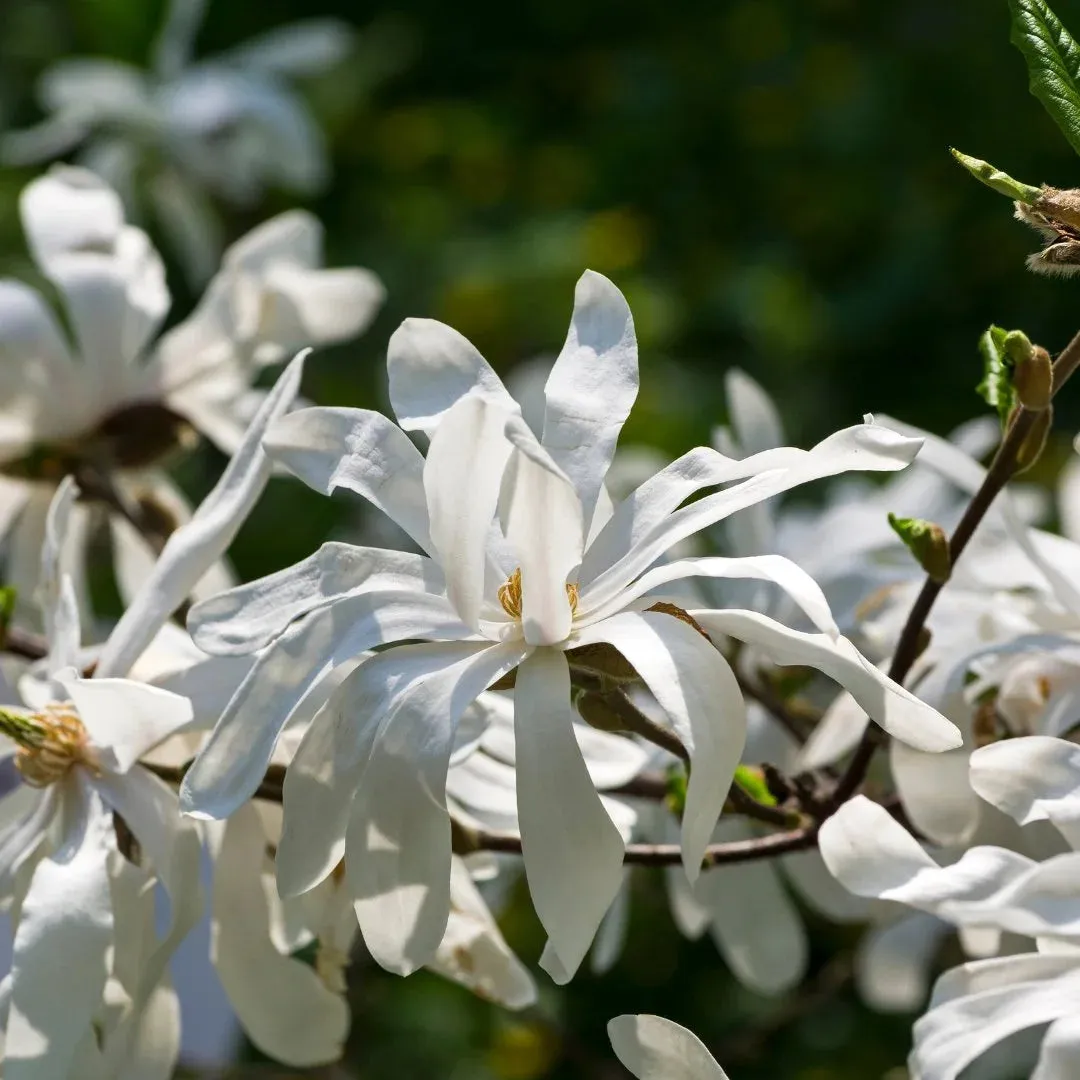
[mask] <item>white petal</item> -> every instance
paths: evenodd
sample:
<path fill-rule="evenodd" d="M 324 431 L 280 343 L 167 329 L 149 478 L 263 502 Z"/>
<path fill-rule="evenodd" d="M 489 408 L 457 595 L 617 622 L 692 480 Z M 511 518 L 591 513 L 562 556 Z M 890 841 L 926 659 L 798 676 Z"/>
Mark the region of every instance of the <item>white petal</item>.
<path fill-rule="evenodd" d="M 832 639 L 825 634 L 810 634 L 792 630 L 756 612 L 727 610 L 719 611 L 694 610 L 689 613 L 710 633 L 727 634 L 747 643 L 761 646 L 772 662 L 782 665 L 804 665 L 816 668 L 846 688 L 875 722 L 896 738 L 919 750 L 936 753 L 961 746 L 962 737 L 957 727 L 935 710 L 887 676 L 865 658 L 847 638 Z"/>
<path fill-rule="evenodd" d="M 518 410 L 498 376 L 469 341 L 452 328 L 434 320 L 411 318 L 404 321 L 389 340 L 387 362 L 390 402 L 401 426 L 406 430 L 421 430 L 431 436 L 448 410 L 464 396 L 476 392 L 495 401 L 509 411 Z"/>
<path fill-rule="evenodd" d="M 292 77 L 317 75 L 345 58 L 353 41 L 353 32 L 348 23 L 332 18 L 306 18 L 259 34 L 224 54 L 230 63 L 269 74 Z"/>
<path fill-rule="evenodd" d="M 809 481 L 852 470 L 897 471 L 909 464 L 921 444 L 876 425 L 863 425 L 839 431 L 805 453 L 783 449 L 765 452 L 785 463 L 783 467 L 772 468 L 730 488 L 705 497 L 676 511 L 671 506 L 667 485 L 659 485 L 658 498 L 649 500 L 649 518 L 656 512 L 656 503 L 662 503 L 666 512 L 646 531 L 642 530 L 634 511 L 624 516 L 621 505 L 592 547 L 604 542 L 606 534 L 612 529 L 614 545 L 604 544 L 604 565 L 592 557 L 592 548 L 583 563 L 581 582 L 602 603 L 650 566 L 673 545 L 747 507 Z M 701 484 L 688 485 L 682 476 L 676 486 L 680 502 Z M 753 458 L 739 464 L 745 469 L 750 468 Z"/>
<path fill-rule="evenodd" d="M 447 592 L 463 623 L 477 628 L 484 592 L 488 534 L 495 515 L 504 467 L 512 449 L 504 434 L 507 410 L 475 395 L 460 401 L 447 412 L 432 438 L 423 473 L 433 548 L 439 562 L 447 576 Z"/>
<path fill-rule="evenodd" d="M 185 776 L 180 798 L 185 811 L 203 817 L 224 818 L 253 794 L 262 778 L 281 730 L 308 691 L 329 671 L 374 646 L 408 638 L 458 639 L 469 634 L 444 598 L 420 593 L 376 592 L 343 598 L 315 611 L 289 628 L 260 656 L 224 712 L 195 763 Z"/>
<path fill-rule="evenodd" d="M 112 751 L 112 768 L 121 773 L 125 772 L 147 752 L 192 721 L 193 713 L 191 703 L 188 699 L 159 688 L 128 680 L 105 678 L 84 679 L 72 674 L 60 679 L 75 705 L 93 743 L 99 749 Z"/>
<path fill-rule="evenodd" d="M 337 599 L 362 591 L 414 589 L 437 594 L 445 587 L 442 572 L 431 559 L 411 553 L 356 546 L 339 542 L 327 542 L 309 557 L 283 570 L 232 589 L 193 606 L 186 622 L 197 646 L 212 655 L 248 654 L 266 646 L 296 618 Z"/>
<path fill-rule="evenodd" d="M 370 760 L 353 803 L 346 839 L 346 872 L 364 942 L 379 964 L 402 975 L 430 961 L 445 933 L 450 906 L 451 841 L 450 820 L 446 810 L 445 787 L 454 728 L 462 712 L 493 681 L 518 664 L 525 651 L 521 643 L 447 646 L 447 666 L 407 683 L 392 700 L 380 726 Z"/>
<path fill-rule="evenodd" d="M 568 573 L 580 563 L 584 536 L 581 502 L 571 482 L 539 445 L 520 417 L 514 416 L 506 423 L 506 434 L 515 447 L 508 463 L 500 503 L 500 516 L 506 540 L 516 555 L 521 573 L 521 618 L 525 640 L 531 644 L 554 644 L 565 639 L 570 632 L 573 616 L 566 588 Z"/>
<path fill-rule="evenodd" d="M 726 371 L 724 383 L 731 423 L 739 448 L 744 455 L 751 455 L 784 445 L 784 430 L 776 405 L 760 385 L 740 369 L 734 368 Z"/>
<path fill-rule="evenodd" d="M 150 580 L 125 612 L 106 643 L 98 663 L 97 675 L 124 676 L 164 623 L 228 547 L 270 478 L 272 464 L 260 445 L 269 424 L 289 407 L 299 388 L 305 354 L 300 354 L 286 368 L 251 424 L 236 455 L 230 460 L 217 484 L 188 522 L 170 535 Z"/>
<path fill-rule="evenodd" d="M 746 579 L 773 582 L 789 596 L 819 629 L 833 637 L 840 635 L 824 593 L 814 580 L 794 562 L 780 555 L 765 555 L 735 558 L 709 557 L 683 559 L 661 565 L 646 572 L 611 601 L 599 608 L 592 608 L 588 589 L 579 599 L 578 624 L 601 618 L 628 605 L 632 601 L 667 583 L 693 577 L 705 577 L 715 579 Z"/>
<path fill-rule="evenodd" d="M 402 430 L 381 414 L 363 410 L 344 408 L 316 407 L 299 410 L 277 421 L 269 430 L 263 444 L 270 455 L 314 489 L 328 495 L 340 487 L 360 494 L 404 529 L 426 552 L 432 550 L 423 480 L 424 458 Z"/>
<path fill-rule="evenodd" d="M 26 785 L 20 785 L 0 802 L 3 817 L 0 821 L 0 898 L 8 899 L 16 886 L 16 876 L 29 859 L 36 855 L 46 839 L 50 825 L 57 811 L 59 796 L 57 788 L 31 789 Z"/>
<path fill-rule="evenodd" d="M 331 872 L 343 856 L 350 807 L 371 753 L 380 723 L 395 700 L 401 686 L 440 671 L 455 659 L 455 647 L 438 644 L 405 645 L 369 657 L 346 677 L 315 716 L 304 735 L 287 770 L 284 785 L 284 825 L 276 858 L 278 888 L 283 897 L 292 897 L 313 888 Z"/>
<path fill-rule="evenodd" d="M 262 879 L 267 841 L 253 804 L 241 807 L 226 823 L 215 860 L 211 957 L 234 1010 L 245 1031 L 260 1050 L 285 1065 L 300 1068 L 327 1063 L 339 1059 L 351 1020 L 345 998 L 324 986 L 314 968 L 300 960 L 278 953 L 270 939 L 270 917 Z"/>
<path fill-rule="evenodd" d="M 659 612 L 625 612 L 578 632 L 573 642 L 607 641 L 616 647 L 640 675 L 668 717 L 690 757 L 691 765 L 682 824 L 682 851 L 684 868 L 691 882 L 697 881 L 704 852 L 710 841 L 745 744 L 746 728 L 745 705 L 734 674 L 722 655 L 697 630 L 684 621 Z"/>
<path fill-rule="evenodd" d="M 1080 1072 L 1080 1018 L 1073 1016 L 1065 1016 L 1053 1022 L 1043 1040 L 1037 1067 L 1030 1080 L 1073 1080 Z"/>
<path fill-rule="evenodd" d="M 589 955 L 589 968 L 591 973 L 596 976 L 607 974 L 615 965 L 623 952 L 629 928 L 632 889 L 629 870 L 624 868 L 623 884 L 605 915 L 595 936 Z"/>
<path fill-rule="evenodd" d="M 810 770 L 834 764 L 858 745 L 869 721 L 864 710 L 850 694 L 845 692 L 839 695 L 829 707 L 810 733 L 809 737 L 799 752 L 796 763 L 799 770 Z"/>
<path fill-rule="evenodd" d="M 545 386 L 545 408 L 542 444 L 577 491 L 586 524 L 591 521 L 598 496 L 614 453 L 619 434 L 636 398 L 639 384 L 636 335 L 630 310 L 621 292 L 605 276 L 586 270 L 576 285 L 574 310 L 568 336 Z"/>
<path fill-rule="evenodd" d="M 948 924 L 925 913 L 915 912 L 883 927 L 870 929 L 860 942 L 855 959 L 855 980 L 861 996 L 873 1009 L 884 1012 L 913 1012 L 922 1008 L 928 996 L 934 959 L 950 929 Z"/>
<path fill-rule="evenodd" d="M 740 866 L 718 866 L 703 872 L 696 886 L 695 897 L 710 911 L 712 937 L 725 960 L 741 984 L 758 993 L 772 995 L 780 994 L 798 984 L 805 973 L 808 959 L 808 943 L 801 917 L 771 862 L 759 859 Z M 713 837 L 718 842 L 752 839 L 755 834 L 744 821 L 723 821 Z"/>
<path fill-rule="evenodd" d="M 617 506 L 610 521 L 596 537 L 582 561 L 581 584 L 593 583 L 620 564 L 637 568 L 621 576 L 628 581 L 655 561 L 656 540 L 661 553 L 684 537 L 743 508 L 810 480 L 852 470 L 897 471 L 911 462 L 921 446 L 921 440 L 905 438 L 878 425 L 861 425 L 841 430 L 808 451 L 782 447 L 737 462 L 709 448 L 697 447 L 651 478 Z M 675 513 L 677 507 L 702 488 L 749 478 L 753 481 L 716 494 Z M 628 562 L 631 552 L 637 556 Z"/>
<path fill-rule="evenodd" d="M 20 210 L 27 240 L 36 261 L 45 267 L 56 256 L 79 250 L 111 250 L 124 226 L 124 211 L 118 195 L 96 176 L 84 169 L 58 168 L 35 180 L 23 190 L 20 200 Z"/>
<path fill-rule="evenodd" d="M 109 851 L 115 849 L 111 817 L 95 796 L 84 794 L 85 805 L 75 810 L 58 851 L 38 864 L 21 908 L 12 961 L 12 993 L 5 1048 L 4 1075 L 12 1080 L 68 1076 L 76 1049 L 101 1002 L 107 974 L 107 958 L 114 931 L 107 867 Z"/>
<path fill-rule="evenodd" d="M 589 777 L 573 733 L 568 665 L 562 653 L 539 648 L 518 668 L 515 693 L 518 810 L 526 875 L 534 908 L 550 939 L 541 963 L 557 983 L 569 982 L 583 959 L 601 921 L 621 885 L 624 845 Z"/>
<path fill-rule="evenodd" d="M 451 907 L 445 935 L 427 968 L 464 986 L 484 999 L 514 1010 L 527 1008 L 536 1003 L 537 993 L 532 976 L 506 943 L 491 913 L 469 875 L 468 867 L 462 859 L 454 857 L 451 867 L 450 897 Z"/>
<path fill-rule="evenodd" d="M 891 770 L 900 798 L 913 826 L 929 839 L 941 844 L 962 844 L 970 838 L 978 823 L 981 813 L 981 804 L 968 781 L 970 753 L 967 749 L 928 754 L 913 749 L 898 741 L 893 741 L 889 749 Z"/>
<path fill-rule="evenodd" d="M 608 1022 L 608 1034 L 617 1057 L 638 1080 L 728 1080 L 726 1073 L 719 1067 L 704 1045 L 693 1033 L 669 1020 L 655 1015 L 620 1015 Z"/>
<path fill-rule="evenodd" d="M 1075 849 L 1080 841 L 1080 748 L 1065 740 L 1041 736 L 1032 736 L 1004 741 L 976 750 L 970 758 L 970 784 L 978 795 L 1023 825 L 1036 820 L 1051 820 Z"/>

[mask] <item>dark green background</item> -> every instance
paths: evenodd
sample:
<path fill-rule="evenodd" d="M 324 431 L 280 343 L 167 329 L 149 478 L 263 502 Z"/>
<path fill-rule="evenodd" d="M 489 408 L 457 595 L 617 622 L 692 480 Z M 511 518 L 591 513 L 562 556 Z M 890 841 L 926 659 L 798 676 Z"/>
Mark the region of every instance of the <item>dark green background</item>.
<path fill-rule="evenodd" d="M 385 340 L 404 315 L 441 317 L 468 335 L 500 370 L 561 345 L 576 277 L 586 265 L 610 275 L 629 296 L 639 329 L 643 391 L 626 436 L 678 453 L 723 419 L 722 373 L 733 364 L 746 368 L 780 400 L 793 440 L 805 444 L 876 409 L 943 431 L 976 412 L 977 336 L 991 321 L 1022 329 L 1054 351 L 1074 333 L 1080 283 L 1035 278 L 1022 267 L 1036 237 L 1011 219 L 1009 203 L 965 177 L 946 153 L 951 143 L 1030 182 L 1067 187 L 1080 180 L 1077 158 L 1027 91 L 1024 63 L 1009 44 L 1006 0 L 683 0 L 518 0 L 510 4 L 410 0 L 364 4 L 327 0 L 215 0 L 198 44 L 206 54 L 303 15 L 338 14 L 361 31 L 354 59 L 304 88 L 332 139 L 336 180 L 311 206 L 327 225 L 330 262 L 372 266 L 387 283 L 390 302 L 367 337 L 313 361 L 305 388 L 317 401 L 382 407 Z M 617 1077 L 602 1028 L 618 1011 L 658 1011 L 689 1024 L 722 1053 L 735 1079 L 873 1080 L 904 1058 L 907 1021 L 874 1019 L 841 993 L 741 1056 L 733 1046 L 771 1006 L 742 993 L 726 978 L 711 946 L 679 944 L 656 897 L 656 880 L 646 879 L 629 952 L 614 974 L 599 982 L 582 975 L 564 994 L 545 989 L 542 1026 L 524 1029 L 427 975 L 402 982 L 365 970 L 359 976 L 354 1063 L 342 1076 L 452 1080 Z M 0 0 L 0 122 L 27 123 L 37 118 L 31 91 L 35 75 L 59 55 L 101 53 L 141 62 L 159 18 L 159 4 L 132 0 Z M 346 512 L 283 481 L 270 493 L 241 537 L 237 559 L 246 574 L 262 573 L 306 554 Z M 14 198 L 30 173 L 0 173 L 0 264 L 7 271 L 23 267 Z M 522 912 L 509 929 L 530 960 L 539 948 L 535 928 Z M 278 194 L 252 216 L 229 218 L 231 237 L 292 201 Z M 194 490 L 204 487 L 219 463 L 207 455 L 183 477 Z M 1080 29 L 1080 1 L 1057 0 L 1058 15 Z M 841 940 L 820 929 L 815 960 L 818 965 Z M 1060 430 L 1072 432 L 1079 410 L 1067 401 L 1059 411 Z M 192 302 L 176 280 L 177 315 Z"/>

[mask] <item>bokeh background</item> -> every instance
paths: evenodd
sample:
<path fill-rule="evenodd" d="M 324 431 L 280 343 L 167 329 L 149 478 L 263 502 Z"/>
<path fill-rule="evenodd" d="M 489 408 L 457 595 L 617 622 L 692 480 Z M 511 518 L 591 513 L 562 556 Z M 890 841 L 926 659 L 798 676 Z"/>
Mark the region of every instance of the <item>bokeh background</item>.
<path fill-rule="evenodd" d="M 405 315 L 436 316 L 464 332 L 505 375 L 517 362 L 556 352 L 565 334 L 575 280 L 585 266 L 609 274 L 631 299 L 641 347 L 642 394 L 623 438 L 673 454 L 704 440 L 724 417 L 723 372 L 734 365 L 749 371 L 779 400 L 793 441 L 805 445 L 871 411 L 885 411 L 942 433 L 979 410 L 977 336 L 991 322 L 1022 329 L 1054 351 L 1076 331 L 1077 283 L 1036 278 L 1022 268 L 1036 236 L 1011 219 L 1009 203 L 964 176 L 946 152 L 952 143 L 1029 181 L 1068 187 L 1080 180 L 1077 158 L 1027 91 L 1024 63 L 1009 44 L 1006 0 L 680 0 L 526 0 L 448 4 L 435 0 L 211 0 L 198 51 L 214 53 L 261 31 L 312 15 L 338 15 L 358 31 L 350 59 L 301 87 L 331 142 L 334 174 L 324 193 L 306 203 L 326 224 L 328 264 L 370 266 L 384 279 L 390 299 L 363 339 L 322 353 L 310 366 L 305 391 L 321 403 L 383 407 L 386 338 Z M 521 1080 L 619 1077 L 603 1024 L 620 1011 L 658 1011 L 694 1028 L 741 1080 L 900 1077 L 911 1017 L 883 1018 L 863 1010 L 847 987 L 851 933 L 819 925 L 809 985 L 782 1002 L 756 998 L 730 980 L 710 941 L 687 945 L 672 930 L 656 875 L 640 874 L 629 947 L 612 974 L 598 980 L 584 973 L 565 991 L 545 986 L 540 1007 L 525 1018 L 502 1014 L 426 973 L 400 981 L 359 962 L 353 979 L 357 1016 L 348 1062 L 328 1075 L 376 1080 Z M 160 0 L 0 0 L 0 129 L 38 121 L 34 81 L 58 57 L 100 54 L 143 65 L 163 12 Z M 278 480 L 240 537 L 235 562 L 248 577 L 302 557 L 331 532 L 364 528 L 354 507 Z M 0 274 L 22 274 L 28 269 L 15 207 L 30 170 L 0 169 Z M 510 910 L 506 933 L 525 958 L 535 960 L 542 941 L 526 901 Z M 254 211 L 225 212 L 229 239 L 297 200 L 272 192 Z M 205 489 L 221 463 L 207 450 L 180 477 L 194 495 Z M 173 271 L 174 318 L 189 310 L 195 295 Z M 1063 21 L 1080 29 L 1080 0 L 1056 0 Z M 1059 428 L 1074 431 L 1080 408 L 1065 402 Z M 234 1075 L 300 1075 L 251 1065 Z"/>

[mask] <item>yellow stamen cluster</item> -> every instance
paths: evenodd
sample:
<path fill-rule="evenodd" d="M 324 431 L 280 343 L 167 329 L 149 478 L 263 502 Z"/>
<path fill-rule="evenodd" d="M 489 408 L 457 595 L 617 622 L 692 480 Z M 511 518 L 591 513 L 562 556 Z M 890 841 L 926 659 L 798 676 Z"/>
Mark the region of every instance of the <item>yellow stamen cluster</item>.
<path fill-rule="evenodd" d="M 45 787 L 63 778 L 74 764 L 81 764 L 96 772 L 100 766 L 90 745 L 85 727 L 71 703 L 52 703 L 42 712 L 28 715 L 15 724 L 19 731 L 9 731 L 20 745 L 15 757 L 15 764 L 27 784 L 36 787 Z"/>
<path fill-rule="evenodd" d="M 508 580 L 498 590 L 498 598 L 503 608 L 512 619 L 520 620 L 522 612 L 522 597 L 521 570 L 517 567 Z M 565 588 L 572 613 L 576 614 L 578 603 L 578 589 L 576 584 L 567 584 Z"/>

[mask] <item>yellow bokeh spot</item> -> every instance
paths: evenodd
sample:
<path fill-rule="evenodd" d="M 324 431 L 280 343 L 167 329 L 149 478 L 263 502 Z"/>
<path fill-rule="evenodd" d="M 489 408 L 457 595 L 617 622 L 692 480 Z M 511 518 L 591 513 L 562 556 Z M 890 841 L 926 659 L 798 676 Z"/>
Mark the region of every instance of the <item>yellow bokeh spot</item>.
<path fill-rule="evenodd" d="M 586 265 L 602 270 L 613 271 L 623 270 L 635 266 L 641 261 L 646 249 L 646 227 L 639 215 L 627 208 L 615 208 L 596 213 L 587 220 L 583 230 L 582 241 Z"/>
<path fill-rule="evenodd" d="M 488 1065 L 495 1074 L 504 1080 L 533 1080 L 546 1074 L 556 1059 L 558 1047 L 554 1033 L 549 1029 L 533 1024 L 516 1023 L 507 1025 L 499 1030 L 487 1055 Z"/>

